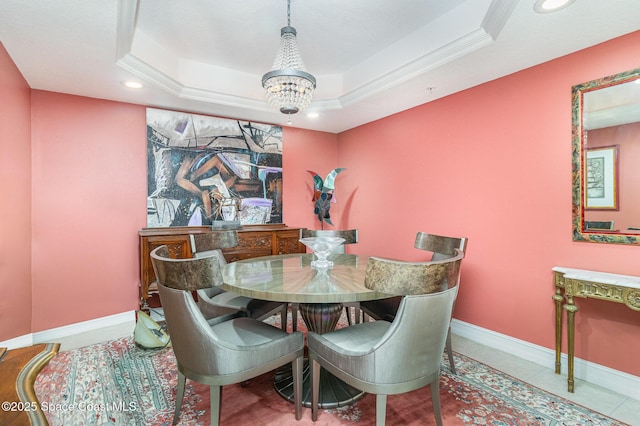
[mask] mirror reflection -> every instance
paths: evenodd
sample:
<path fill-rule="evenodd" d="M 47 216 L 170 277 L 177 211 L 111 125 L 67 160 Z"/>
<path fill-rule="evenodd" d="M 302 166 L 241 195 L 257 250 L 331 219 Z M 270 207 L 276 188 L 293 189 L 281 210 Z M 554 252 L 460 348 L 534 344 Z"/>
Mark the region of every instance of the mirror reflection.
<path fill-rule="evenodd" d="M 628 244 L 640 244 L 640 139 L 640 68 L 575 86 L 573 91 L 573 168 L 574 240 L 581 241 L 604 242 Z"/>

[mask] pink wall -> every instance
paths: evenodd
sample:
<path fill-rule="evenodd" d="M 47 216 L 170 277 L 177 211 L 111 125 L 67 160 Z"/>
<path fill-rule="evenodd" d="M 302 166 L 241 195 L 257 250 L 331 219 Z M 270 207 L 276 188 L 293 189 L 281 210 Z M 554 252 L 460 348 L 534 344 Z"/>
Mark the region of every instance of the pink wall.
<path fill-rule="evenodd" d="M 146 223 L 146 135 L 144 107 L 48 92 L 32 91 L 33 185 L 33 332 L 136 309 L 138 289 L 138 246 L 137 233 Z"/>
<path fill-rule="evenodd" d="M 137 309 L 139 275 L 138 230 L 146 226 L 146 109 L 141 106 L 33 90 L 32 100 L 33 120 L 33 258 L 33 332 Z M 336 135 L 286 128 L 284 144 L 284 166 L 287 170 L 284 181 L 285 223 L 313 227 L 312 179 L 305 169 L 328 170 L 336 163 Z"/>
<path fill-rule="evenodd" d="M 31 179 L 30 106 L 30 88 L 0 42 L 0 91 L 2 98 L 0 105 L 0 126 L 2 133 L 0 140 L 0 197 L 2 201 L 0 214 L 0 341 L 29 333 L 31 328 Z"/>
<path fill-rule="evenodd" d="M 420 253 L 412 247 L 416 231 L 469 237 L 469 245 L 462 272 L 462 284 L 454 316 L 463 321 L 550 348 L 554 348 L 554 324 L 552 267 L 556 265 L 640 276 L 638 265 L 640 247 L 573 242 L 571 234 L 571 87 L 576 84 L 637 67 L 637 53 L 640 48 L 640 32 L 631 35 L 549 62 L 345 132 L 338 136 L 338 162 L 349 169 L 348 178 L 339 182 L 339 189 L 345 193 L 355 192 L 349 220 L 360 228 L 360 242 L 353 251 L 411 260 L 420 259 Z M 592 300 L 578 299 L 576 353 L 578 357 L 636 375 L 640 375 L 640 367 L 633 354 L 640 353 L 640 341 L 637 337 L 640 314 L 621 305 Z"/>
<path fill-rule="evenodd" d="M 585 220 L 602 221 L 614 220 L 614 228 L 623 231 L 630 227 L 640 228 L 640 197 L 638 196 L 640 188 L 640 167 L 637 162 L 640 157 L 640 123 L 633 123 L 588 131 L 588 147 L 597 147 L 618 145 L 619 150 L 618 154 L 619 190 L 620 209 L 616 211 L 608 210 L 591 210 L 585 213 Z"/>
<path fill-rule="evenodd" d="M 283 222 L 290 226 L 306 227 L 312 229 L 320 229 L 320 224 L 313 213 L 314 202 L 312 201 L 313 191 L 313 177 L 306 170 L 311 170 L 324 177 L 331 170 L 337 166 L 337 135 L 330 133 L 310 131 L 286 127 L 283 131 L 283 168 L 285 172 L 283 176 L 284 211 Z M 341 213 L 344 206 L 340 197 L 343 194 L 337 193 L 340 203 L 333 204 L 330 210 L 333 223 L 339 227 Z M 345 172 L 335 181 L 343 179 Z"/>

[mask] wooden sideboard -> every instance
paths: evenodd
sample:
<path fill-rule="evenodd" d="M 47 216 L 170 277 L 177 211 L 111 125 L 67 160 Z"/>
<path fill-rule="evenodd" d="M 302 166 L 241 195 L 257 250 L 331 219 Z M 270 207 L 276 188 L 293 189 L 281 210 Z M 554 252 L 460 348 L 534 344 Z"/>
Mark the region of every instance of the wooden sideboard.
<path fill-rule="evenodd" d="M 140 273 L 140 305 L 142 309 L 147 308 L 149 295 L 158 290 L 155 281 L 155 275 L 149 253 L 158 246 L 167 245 L 172 257 L 179 258 L 191 258 L 190 239 L 189 235 L 202 233 L 213 232 L 210 226 L 189 226 L 184 227 L 144 228 L 139 231 Z M 303 253 L 307 250 L 304 245 L 299 242 L 300 234 L 300 228 L 291 228 L 281 224 L 273 225 L 268 224 L 264 225 L 246 225 L 238 231 L 239 244 L 235 247 L 223 249 L 224 258 L 229 262 L 250 258 L 271 255 L 295 253 Z"/>

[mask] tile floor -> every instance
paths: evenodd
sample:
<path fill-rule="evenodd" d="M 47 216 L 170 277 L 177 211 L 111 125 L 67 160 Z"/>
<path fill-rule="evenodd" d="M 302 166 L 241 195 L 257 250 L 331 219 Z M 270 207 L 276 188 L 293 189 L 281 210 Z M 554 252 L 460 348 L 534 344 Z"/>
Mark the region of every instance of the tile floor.
<path fill-rule="evenodd" d="M 569 393 L 566 389 L 566 375 L 556 375 L 552 369 L 523 359 L 505 352 L 500 351 L 454 334 L 452 343 L 455 351 L 484 363 L 526 382 L 559 396 L 633 426 L 640 426 L 640 401 L 625 396 L 581 380 L 576 379 L 574 393 Z M 62 350 L 68 350 L 103 341 L 131 335 L 134 329 L 124 330 L 122 326 L 104 328 L 97 332 L 84 333 L 60 340 Z M 161 309 L 157 312 L 152 312 L 152 317 L 157 320 L 161 319 Z"/>
<path fill-rule="evenodd" d="M 575 392 L 571 393 L 567 391 L 566 375 L 556 375 L 552 367 L 546 367 L 510 354 L 452 334 L 452 345 L 455 351 L 493 367 L 532 385 L 623 422 L 627 423 L 633 426 L 640 426 L 640 401 L 628 397 L 579 379 L 575 379 Z"/>

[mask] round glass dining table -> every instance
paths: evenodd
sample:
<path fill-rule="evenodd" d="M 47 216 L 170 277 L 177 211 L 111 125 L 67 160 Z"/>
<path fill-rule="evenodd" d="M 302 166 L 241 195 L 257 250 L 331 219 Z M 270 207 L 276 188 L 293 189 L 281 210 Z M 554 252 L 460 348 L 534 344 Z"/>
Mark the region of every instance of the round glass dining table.
<path fill-rule="evenodd" d="M 314 254 L 288 254 L 253 258 L 229 263 L 224 267 L 222 288 L 247 297 L 280 302 L 298 303 L 300 313 L 308 329 L 321 334 L 331 331 L 335 328 L 342 313 L 343 303 L 387 298 L 391 295 L 367 289 L 364 285 L 366 268 L 368 257 L 350 254 L 333 254 L 328 258 L 335 263 L 332 269 L 316 270 L 310 266 Z M 362 396 L 363 392 L 348 385 L 322 369 L 320 381 L 319 406 L 323 408 L 331 408 L 343 406 L 354 402 Z M 290 365 L 277 370 L 273 385 L 281 396 L 293 403 L 293 389 Z M 305 362 L 302 397 L 304 406 L 310 407 L 311 403 L 309 367 Z"/>

